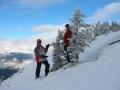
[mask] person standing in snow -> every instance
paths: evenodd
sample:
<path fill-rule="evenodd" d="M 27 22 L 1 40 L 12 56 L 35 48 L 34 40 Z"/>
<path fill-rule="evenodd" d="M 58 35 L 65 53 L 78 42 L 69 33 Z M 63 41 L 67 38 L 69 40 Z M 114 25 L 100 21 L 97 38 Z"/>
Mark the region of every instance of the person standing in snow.
<path fill-rule="evenodd" d="M 64 50 L 66 51 L 67 57 L 67 61 L 70 62 L 71 62 L 69 57 L 69 53 L 68 50 L 67 50 L 70 45 L 70 38 L 72 37 L 72 33 L 71 28 L 69 24 L 66 24 L 65 27 L 66 27 L 66 31 L 64 35 Z"/>
<path fill-rule="evenodd" d="M 46 54 L 50 45 L 48 44 L 47 43 L 46 48 L 42 46 L 41 42 L 42 44 L 42 40 L 40 39 L 37 40 L 37 45 L 34 50 L 36 60 L 37 64 L 36 71 L 36 79 L 39 78 L 41 66 L 42 62 L 45 66 L 45 76 L 47 76 L 49 72 L 50 65 L 47 60 L 48 55 L 47 57 Z"/>

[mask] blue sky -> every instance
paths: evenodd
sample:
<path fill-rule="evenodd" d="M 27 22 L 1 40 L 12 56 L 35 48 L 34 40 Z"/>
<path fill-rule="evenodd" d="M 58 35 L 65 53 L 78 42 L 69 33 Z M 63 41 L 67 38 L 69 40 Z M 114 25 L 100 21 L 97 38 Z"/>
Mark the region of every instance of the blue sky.
<path fill-rule="evenodd" d="M 0 0 L 0 38 L 11 39 L 22 39 L 31 37 L 36 35 L 41 34 L 45 31 L 49 31 L 47 33 L 51 32 L 50 30 L 57 26 L 58 25 L 62 25 L 68 22 L 69 22 L 69 18 L 71 18 L 77 8 L 80 8 L 81 12 L 86 15 L 86 21 L 90 23 L 90 22 L 98 20 L 105 21 L 109 20 L 109 21 L 113 20 L 117 21 L 120 17 L 120 0 Z M 49 27 L 50 25 L 50 29 Z M 48 27 L 45 27 L 46 26 Z M 36 29 L 38 30 L 35 30 Z"/>

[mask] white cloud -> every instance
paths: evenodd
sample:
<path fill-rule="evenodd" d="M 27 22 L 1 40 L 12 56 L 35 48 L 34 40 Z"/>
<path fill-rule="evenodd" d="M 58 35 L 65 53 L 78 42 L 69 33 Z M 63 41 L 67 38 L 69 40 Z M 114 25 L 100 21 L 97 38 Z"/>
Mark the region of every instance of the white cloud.
<path fill-rule="evenodd" d="M 31 7 L 36 8 L 40 7 L 38 8 L 42 8 L 57 4 L 65 3 L 69 1 L 70 0 L 0 0 L 0 9 L 4 9 L 5 8 L 6 9 L 19 7 L 26 8 L 30 8 Z"/>
<path fill-rule="evenodd" d="M 55 41 L 58 31 L 59 30 L 63 30 L 64 26 L 64 24 L 62 25 L 53 25 L 47 24 L 49 25 L 40 25 L 33 27 L 33 32 L 37 32 L 39 34 L 35 36 L 31 36 L 31 38 L 29 38 L 22 40 L 14 40 L 0 39 L 0 53 L 13 52 L 22 52 L 33 53 L 34 48 L 36 45 L 37 38 L 38 40 L 39 38 L 43 40 L 42 41 L 43 45 L 45 45 L 49 43 L 50 44 Z"/>
<path fill-rule="evenodd" d="M 64 24 L 58 25 L 47 24 L 45 25 L 40 25 L 33 27 L 33 32 L 35 32 L 39 33 L 39 35 L 32 38 L 36 39 L 40 38 L 44 41 L 45 45 L 47 43 L 53 43 L 51 42 L 55 41 L 55 39 L 58 33 L 58 30 L 64 30 Z"/>
<path fill-rule="evenodd" d="M 31 53 L 32 50 L 34 46 L 33 44 L 34 44 L 32 40 L 12 40 L 2 39 L 4 40 L 0 40 L 0 46 L 1 44 L 0 49 L 0 53 L 4 53 L 15 52 L 24 52 Z"/>
<path fill-rule="evenodd" d="M 34 36 L 30 38 L 23 40 L 13 40 L 1 39 L 0 42 L 0 53 L 4 53 L 15 52 L 19 52 L 30 53 L 34 53 L 34 47 L 35 49 L 37 39 L 40 39 L 38 38 L 42 39 L 42 42 L 43 46 L 44 46 L 49 43 L 50 44 L 55 41 L 57 34 L 56 33 L 52 33 L 47 35 L 43 34 L 45 35 L 40 35 Z M 53 46 L 51 46 L 50 51 L 52 47 Z"/>
<path fill-rule="evenodd" d="M 33 53 L 34 49 L 35 48 L 37 39 L 41 37 L 42 36 L 34 36 L 36 37 L 27 38 L 29 39 L 19 40 L 11 40 L 7 39 L 9 40 L 5 39 L 6 40 L 0 40 L 0 46 L 1 44 L 0 49 L 0 53 L 3 53 L 16 52 L 31 53 Z M 43 40 L 43 45 L 45 45 L 52 42 L 55 38 L 55 37 L 51 39 L 52 38 L 47 39 L 49 38 L 46 39 L 43 35 L 41 39 Z"/>
<path fill-rule="evenodd" d="M 34 32 L 45 33 L 57 32 L 59 30 L 64 29 L 64 25 L 56 25 L 48 24 L 44 24 L 46 25 L 42 25 L 34 26 L 33 29 Z"/>
<path fill-rule="evenodd" d="M 18 0 L 18 3 L 22 5 L 28 6 L 39 7 L 43 7 L 55 4 L 63 3 L 69 0 Z"/>
<path fill-rule="evenodd" d="M 108 20 L 113 17 L 119 13 L 120 13 L 120 2 L 114 2 L 116 3 L 111 3 L 107 5 L 102 8 L 98 9 L 92 16 L 87 19 L 90 21 L 94 21 L 92 20 L 96 21 L 100 20 L 98 21 L 105 20 L 103 21 Z"/>

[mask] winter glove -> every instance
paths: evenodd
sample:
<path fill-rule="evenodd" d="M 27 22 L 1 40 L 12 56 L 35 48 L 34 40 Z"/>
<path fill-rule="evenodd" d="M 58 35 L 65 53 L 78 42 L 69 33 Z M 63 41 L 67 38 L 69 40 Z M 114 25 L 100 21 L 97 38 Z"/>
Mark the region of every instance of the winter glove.
<path fill-rule="evenodd" d="M 45 53 L 47 53 L 48 49 L 50 45 L 51 44 L 47 44 L 46 47 L 46 49 Z"/>
<path fill-rule="evenodd" d="M 51 44 L 47 44 L 46 47 L 46 49 L 48 49 L 50 45 Z"/>
<path fill-rule="evenodd" d="M 47 58 L 49 56 L 44 55 L 40 56 L 43 58 Z"/>

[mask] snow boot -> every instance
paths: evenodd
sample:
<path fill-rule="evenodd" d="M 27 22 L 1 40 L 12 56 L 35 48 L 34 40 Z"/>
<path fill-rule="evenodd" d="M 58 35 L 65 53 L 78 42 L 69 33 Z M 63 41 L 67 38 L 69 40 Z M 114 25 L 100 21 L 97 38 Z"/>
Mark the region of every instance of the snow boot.
<path fill-rule="evenodd" d="M 48 73 L 45 73 L 45 76 L 48 76 Z"/>
<path fill-rule="evenodd" d="M 35 79 L 38 79 L 40 77 L 35 77 Z"/>

